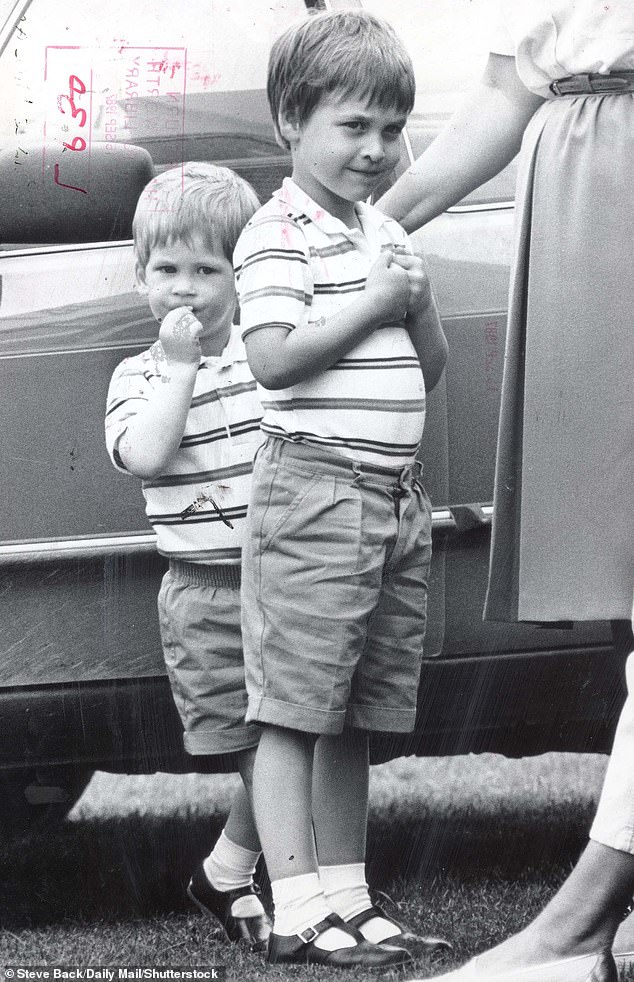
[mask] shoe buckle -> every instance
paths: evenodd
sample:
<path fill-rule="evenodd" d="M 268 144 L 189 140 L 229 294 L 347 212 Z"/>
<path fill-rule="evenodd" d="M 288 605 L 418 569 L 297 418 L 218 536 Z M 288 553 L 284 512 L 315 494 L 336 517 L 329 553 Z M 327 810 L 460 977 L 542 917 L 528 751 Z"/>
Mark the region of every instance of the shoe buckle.
<path fill-rule="evenodd" d="M 298 936 L 304 944 L 310 943 L 312 941 L 317 937 L 320 932 L 316 930 L 314 926 L 309 926 L 301 932 L 298 932 Z"/>

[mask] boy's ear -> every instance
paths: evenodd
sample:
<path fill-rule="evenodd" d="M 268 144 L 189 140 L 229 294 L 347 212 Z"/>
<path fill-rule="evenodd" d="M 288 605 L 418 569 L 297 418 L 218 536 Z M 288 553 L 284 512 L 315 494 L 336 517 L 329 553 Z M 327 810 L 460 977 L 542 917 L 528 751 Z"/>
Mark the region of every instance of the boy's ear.
<path fill-rule="evenodd" d="M 139 292 L 143 294 L 148 292 L 148 288 L 146 283 L 145 272 L 145 268 L 137 264 L 135 267 L 136 279 Z"/>
<path fill-rule="evenodd" d="M 281 135 L 288 145 L 292 145 L 298 139 L 300 132 L 300 125 L 296 112 L 290 112 L 280 109 L 278 116 L 278 128 Z"/>

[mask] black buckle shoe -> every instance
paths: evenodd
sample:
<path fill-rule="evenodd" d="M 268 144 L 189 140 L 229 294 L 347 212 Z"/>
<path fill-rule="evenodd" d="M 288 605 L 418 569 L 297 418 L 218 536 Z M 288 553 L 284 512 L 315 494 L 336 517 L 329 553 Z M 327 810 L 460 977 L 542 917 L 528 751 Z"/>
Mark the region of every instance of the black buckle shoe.
<path fill-rule="evenodd" d="M 445 939 L 438 937 L 417 934 L 386 913 L 380 906 L 374 905 L 352 917 L 346 923 L 360 930 L 363 925 L 373 918 L 378 917 L 387 921 L 399 929 L 400 934 L 388 938 L 380 943 L 403 945 L 416 950 L 418 954 L 424 952 L 429 953 L 444 950 L 452 950 L 453 946 Z"/>
<path fill-rule="evenodd" d="M 333 913 L 317 924 L 308 928 L 300 934 L 287 937 L 271 933 L 266 961 L 270 964 L 292 963 L 301 964 L 318 964 L 342 968 L 350 968 L 358 966 L 369 968 L 378 968 L 390 966 L 402 966 L 411 962 L 411 955 L 405 949 L 387 945 L 374 945 L 366 941 L 357 929 L 345 922 L 337 915 Z M 355 945 L 330 951 L 322 949 L 315 945 L 315 939 L 329 929 L 335 927 L 354 937 Z"/>
<path fill-rule="evenodd" d="M 202 864 L 194 871 L 187 888 L 187 895 L 202 912 L 213 917 L 220 925 L 226 940 L 233 942 L 246 942 L 254 952 L 266 950 L 272 927 L 270 920 L 265 912 L 254 916 L 246 916 L 234 915 L 232 911 L 233 904 L 239 899 L 252 896 L 259 897 L 260 893 L 259 887 L 255 884 L 229 891 L 219 891 L 210 884 Z"/>

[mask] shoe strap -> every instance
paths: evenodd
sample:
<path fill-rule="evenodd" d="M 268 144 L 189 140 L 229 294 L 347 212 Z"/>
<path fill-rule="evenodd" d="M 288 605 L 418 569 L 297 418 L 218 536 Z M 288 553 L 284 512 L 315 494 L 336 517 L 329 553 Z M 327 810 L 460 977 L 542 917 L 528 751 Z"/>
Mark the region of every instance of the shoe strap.
<path fill-rule="evenodd" d="M 261 891 L 258 885 L 253 882 L 244 886 L 228 891 L 228 895 L 230 895 L 232 903 L 236 899 L 251 895 L 260 896 Z"/>
<path fill-rule="evenodd" d="M 380 918 L 385 920 L 402 930 L 401 926 L 377 904 L 373 904 L 371 907 L 367 908 L 351 918 L 348 924 L 358 928 L 366 923 L 373 918 Z"/>
<path fill-rule="evenodd" d="M 298 932 L 297 935 L 304 944 L 310 943 L 319 935 L 331 928 L 337 928 L 346 931 L 346 933 L 352 933 L 349 926 L 336 913 L 332 913 L 319 922 L 306 928 L 302 932 Z"/>

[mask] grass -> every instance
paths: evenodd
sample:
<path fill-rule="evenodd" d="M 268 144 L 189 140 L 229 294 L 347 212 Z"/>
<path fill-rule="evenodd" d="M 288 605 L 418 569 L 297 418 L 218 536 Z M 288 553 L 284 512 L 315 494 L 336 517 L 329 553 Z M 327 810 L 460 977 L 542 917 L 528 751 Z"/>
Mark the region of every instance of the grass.
<path fill-rule="evenodd" d="M 227 978 L 239 982 L 298 982 L 327 977 L 318 968 L 265 968 L 260 957 L 220 943 L 203 917 L 191 910 L 183 892 L 189 873 L 219 833 L 237 780 L 236 776 L 160 775 L 137 778 L 98 774 L 65 824 L 55 832 L 27 835 L 0 846 L 0 965 L 227 965 Z M 392 897 L 399 915 L 414 927 L 452 938 L 455 952 L 434 962 L 420 957 L 404 977 L 444 972 L 518 929 L 540 909 L 567 874 L 584 845 L 602 781 L 606 759 L 598 756 L 553 755 L 516 762 L 485 754 L 480 758 L 404 759 L 372 769 L 368 859 L 369 882 Z M 374 977 L 366 971 L 344 973 L 351 982 Z M 382 973 L 381 979 L 403 979 L 402 973 Z"/>

